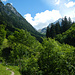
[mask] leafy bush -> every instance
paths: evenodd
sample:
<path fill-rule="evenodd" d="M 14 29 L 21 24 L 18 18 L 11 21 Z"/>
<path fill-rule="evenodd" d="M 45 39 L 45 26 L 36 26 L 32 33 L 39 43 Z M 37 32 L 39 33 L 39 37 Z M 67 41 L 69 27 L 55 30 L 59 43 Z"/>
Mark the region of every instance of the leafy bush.
<path fill-rule="evenodd" d="M 42 75 L 47 75 L 45 74 L 50 75 L 70 75 L 68 74 L 73 75 L 75 74 L 75 70 L 74 63 L 72 63 L 73 57 L 73 55 L 75 48 L 66 44 L 65 46 L 65 44 L 61 44 L 52 39 L 44 39 L 43 43 L 43 47 L 44 49 L 45 50 L 41 51 L 41 53 L 38 63 L 40 67 L 40 68 L 38 69 L 43 71 Z"/>

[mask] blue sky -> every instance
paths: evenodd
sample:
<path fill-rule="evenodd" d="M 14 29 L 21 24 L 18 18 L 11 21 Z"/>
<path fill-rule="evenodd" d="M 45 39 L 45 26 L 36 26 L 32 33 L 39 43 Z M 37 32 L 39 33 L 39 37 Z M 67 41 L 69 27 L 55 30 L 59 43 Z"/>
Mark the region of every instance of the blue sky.
<path fill-rule="evenodd" d="M 32 27 L 33 25 L 35 29 L 36 27 L 37 30 L 45 27 L 49 25 L 49 23 L 51 23 L 59 19 L 60 18 L 65 17 L 63 16 L 71 17 L 74 22 L 75 20 L 75 1 L 73 0 L 2 0 L 4 4 L 9 3 L 11 3 L 23 17 L 30 23 L 31 23 Z"/>

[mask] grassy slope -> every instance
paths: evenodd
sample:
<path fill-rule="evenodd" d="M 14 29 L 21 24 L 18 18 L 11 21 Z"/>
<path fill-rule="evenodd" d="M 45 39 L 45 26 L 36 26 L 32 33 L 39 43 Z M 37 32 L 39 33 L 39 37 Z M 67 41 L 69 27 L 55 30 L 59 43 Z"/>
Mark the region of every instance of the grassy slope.
<path fill-rule="evenodd" d="M 8 68 L 14 72 L 14 75 L 21 75 L 19 71 L 19 68 L 16 66 L 8 66 L 0 64 L 0 75 L 11 75 L 11 72 L 8 70 L 5 69 Z"/>
<path fill-rule="evenodd" d="M 0 75 L 10 75 L 12 73 L 10 71 L 6 70 L 6 66 L 4 66 L 0 64 Z"/>

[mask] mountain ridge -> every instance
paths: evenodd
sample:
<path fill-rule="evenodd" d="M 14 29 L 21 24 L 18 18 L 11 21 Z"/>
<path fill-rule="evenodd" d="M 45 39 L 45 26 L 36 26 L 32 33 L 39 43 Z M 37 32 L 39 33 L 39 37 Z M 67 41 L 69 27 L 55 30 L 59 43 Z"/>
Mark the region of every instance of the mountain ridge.
<path fill-rule="evenodd" d="M 1 1 L 0 4 L 0 18 L 1 16 L 0 21 L 1 23 L 0 24 L 4 24 L 5 25 L 6 23 L 6 28 L 8 28 L 8 30 L 13 31 L 14 31 L 15 28 L 23 29 L 28 31 L 28 33 L 29 31 L 31 35 L 37 37 L 35 38 L 40 39 L 41 35 L 42 37 L 43 35 L 36 31 L 36 29 L 28 22 L 27 21 L 23 16 L 22 18 L 22 15 L 9 3 L 8 2 L 5 6 Z"/>
<path fill-rule="evenodd" d="M 15 14 L 20 17 L 21 17 L 21 16 L 13 6 L 9 3 L 8 2 L 5 6 Z M 9 13 L 8 15 L 10 15 Z"/>

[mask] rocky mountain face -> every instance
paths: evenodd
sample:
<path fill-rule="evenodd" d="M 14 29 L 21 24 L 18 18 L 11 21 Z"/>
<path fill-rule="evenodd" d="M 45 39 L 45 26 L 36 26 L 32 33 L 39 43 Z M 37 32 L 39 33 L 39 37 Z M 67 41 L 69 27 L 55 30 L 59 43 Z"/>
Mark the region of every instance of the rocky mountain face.
<path fill-rule="evenodd" d="M 5 6 L 6 8 L 10 10 L 16 15 L 20 17 L 21 17 L 21 16 L 13 6 L 9 3 L 8 2 Z M 9 15 L 12 13 L 9 13 L 11 12 L 7 13 Z M 7 11 L 6 10 L 6 12 L 7 12 Z"/>
<path fill-rule="evenodd" d="M 5 6 L 0 0 L 0 7 L 1 11 L 3 11 L 8 15 L 10 16 L 12 13 L 20 17 L 22 17 L 13 6 L 9 3 L 8 2 Z"/>
<path fill-rule="evenodd" d="M 43 33 L 41 34 L 46 34 L 46 31 L 47 27 L 46 27 L 42 29 L 37 30 L 39 31 L 37 32 Z M 62 22 L 62 18 L 60 18 L 54 22 L 52 23 L 55 24 L 59 22 L 60 26 Z M 48 26 L 50 27 L 51 26 L 51 22 Z"/>

